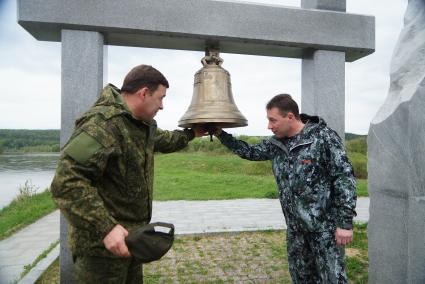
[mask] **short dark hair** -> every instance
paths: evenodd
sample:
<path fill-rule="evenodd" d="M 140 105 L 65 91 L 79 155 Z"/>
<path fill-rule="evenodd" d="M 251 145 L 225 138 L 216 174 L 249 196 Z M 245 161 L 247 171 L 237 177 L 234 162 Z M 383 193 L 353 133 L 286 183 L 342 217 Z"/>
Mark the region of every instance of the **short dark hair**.
<path fill-rule="evenodd" d="M 149 65 L 138 65 L 129 72 L 124 79 L 123 84 L 121 88 L 121 92 L 135 93 L 140 89 L 147 86 L 153 93 L 157 89 L 160 84 L 165 86 L 167 88 L 169 87 L 169 83 L 162 73 L 153 67 Z"/>
<path fill-rule="evenodd" d="M 300 119 L 299 110 L 297 103 L 292 99 L 291 95 L 287 94 L 279 94 L 275 96 L 266 104 L 266 109 L 269 110 L 275 107 L 278 109 L 281 114 L 281 115 L 285 117 L 289 112 L 292 112 L 298 121 Z"/>

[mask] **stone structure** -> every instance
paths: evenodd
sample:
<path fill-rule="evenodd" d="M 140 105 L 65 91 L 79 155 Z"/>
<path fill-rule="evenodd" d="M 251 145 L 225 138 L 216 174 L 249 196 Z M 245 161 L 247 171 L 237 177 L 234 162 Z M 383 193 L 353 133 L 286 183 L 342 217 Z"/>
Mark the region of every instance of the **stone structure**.
<path fill-rule="evenodd" d="M 368 137 L 368 155 L 370 210 L 370 219 L 368 228 L 369 246 L 369 283 L 425 283 L 425 173 L 424 169 L 425 159 L 425 2 L 421 0 L 410 0 L 405 16 L 404 27 L 399 38 L 391 63 L 390 86 L 388 97 L 371 124 Z"/>
<path fill-rule="evenodd" d="M 200 0 L 130 0 L 116 1 L 112 0 L 96 1 L 40 0 L 18 0 L 18 23 L 39 40 L 62 41 L 62 105 L 61 146 L 65 143 L 70 136 L 75 118 L 88 108 L 95 99 L 104 83 L 106 53 L 103 47 L 109 44 L 116 45 L 204 51 L 207 45 L 218 45 L 221 52 L 298 58 L 302 59 L 302 98 L 301 107 L 303 111 L 323 116 L 331 127 L 337 130 L 340 135 L 344 135 L 345 68 L 344 63 L 356 60 L 374 52 L 375 44 L 375 17 L 345 13 L 346 0 L 301 0 L 301 8 L 226 1 Z M 71 264 L 66 242 L 66 220 L 61 220 L 61 282 L 66 283 L 72 280 Z"/>

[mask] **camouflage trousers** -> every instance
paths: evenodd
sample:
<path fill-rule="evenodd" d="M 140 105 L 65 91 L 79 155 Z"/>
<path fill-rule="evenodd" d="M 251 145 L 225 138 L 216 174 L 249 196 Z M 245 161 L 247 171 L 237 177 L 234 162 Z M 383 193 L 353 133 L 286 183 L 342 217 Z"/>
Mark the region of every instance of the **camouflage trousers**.
<path fill-rule="evenodd" d="M 113 258 L 89 256 L 77 256 L 74 262 L 75 276 L 77 283 L 92 284 L 101 284 L 108 283 L 112 284 L 119 283 L 128 284 L 143 283 L 143 274 L 142 265 L 135 262 L 133 258 Z"/>
<path fill-rule="evenodd" d="M 296 231 L 288 228 L 287 233 L 287 246 L 289 271 L 294 284 L 305 283 L 348 283 L 345 267 L 344 258 L 344 248 L 337 246 L 335 241 L 334 232 L 325 232 L 309 233 Z"/>

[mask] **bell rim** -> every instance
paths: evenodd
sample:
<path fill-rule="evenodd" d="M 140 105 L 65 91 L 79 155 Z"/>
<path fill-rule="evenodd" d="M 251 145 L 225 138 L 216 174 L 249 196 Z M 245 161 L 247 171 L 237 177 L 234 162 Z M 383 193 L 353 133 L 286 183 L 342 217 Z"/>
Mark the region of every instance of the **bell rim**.
<path fill-rule="evenodd" d="M 245 120 L 241 120 L 235 121 L 235 119 L 210 119 L 212 118 L 200 119 L 199 118 L 195 119 L 181 120 L 177 123 L 179 127 L 187 128 L 191 128 L 195 125 L 206 124 L 213 124 L 222 125 L 219 127 L 226 128 L 230 128 L 243 127 L 248 126 L 248 122 L 245 118 Z"/>

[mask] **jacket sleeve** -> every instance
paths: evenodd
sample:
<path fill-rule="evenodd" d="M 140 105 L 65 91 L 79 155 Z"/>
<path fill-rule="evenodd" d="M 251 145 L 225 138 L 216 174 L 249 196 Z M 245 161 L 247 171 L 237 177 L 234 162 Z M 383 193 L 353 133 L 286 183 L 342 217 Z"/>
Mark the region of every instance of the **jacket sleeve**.
<path fill-rule="evenodd" d="M 268 140 L 264 140 L 260 143 L 255 145 L 250 145 L 244 141 L 235 139 L 232 135 L 222 131 L 218 137 L 221 143 L 233 152 L 242 158 L 253 161 L 257 161 L 270 160 L 273 158 L 272 145 Z"/>
<path fill-rule="evenodd" d="M 357 215 L 355 211 L 357 197 L 356 192 L 356 182 L 352 165 L 347 156 L 344 144 L 338 134 L 332 130 L 330 130 L 328 138 L 326 142 L 327 155 L 329 158 L 328 165 L 329 163 L 329 172 L 332 180 L 333 190 L 333 203 L 336 207 L 337 211 L 337 227 L 344 229 L 352 229 L 353 225 L 353 217 Z"/>
<path fill-rule="evenodd" d="M 96 184 L 98 180 L 102 176 L 108 161 L 109 156 L 113 153 L 114 149 L 112 145 L 110 136 L 101 128 L 97 126 L 89 126 L 72 137 L 64 149 L 58 164 L 55 176 L 51 185 L 51 191 L 54 200 L 68 221 L 73 227 L 94 232 L 102 239 L 107 235 L 118 222 L 111 216 L 106 208 L 104 203 L 96 188 Z"/>
<path fill-rule="evenodd" d="M 195 136 L 193 130 L 189 129 L 181 130 L 168 131 L 162 130 L 158 128 L 155 134 L 154 151 L 157 152 L 168 153 L 177 151 L 182 149 L 187 146 L 189 141 L 193 140 Z"/>

